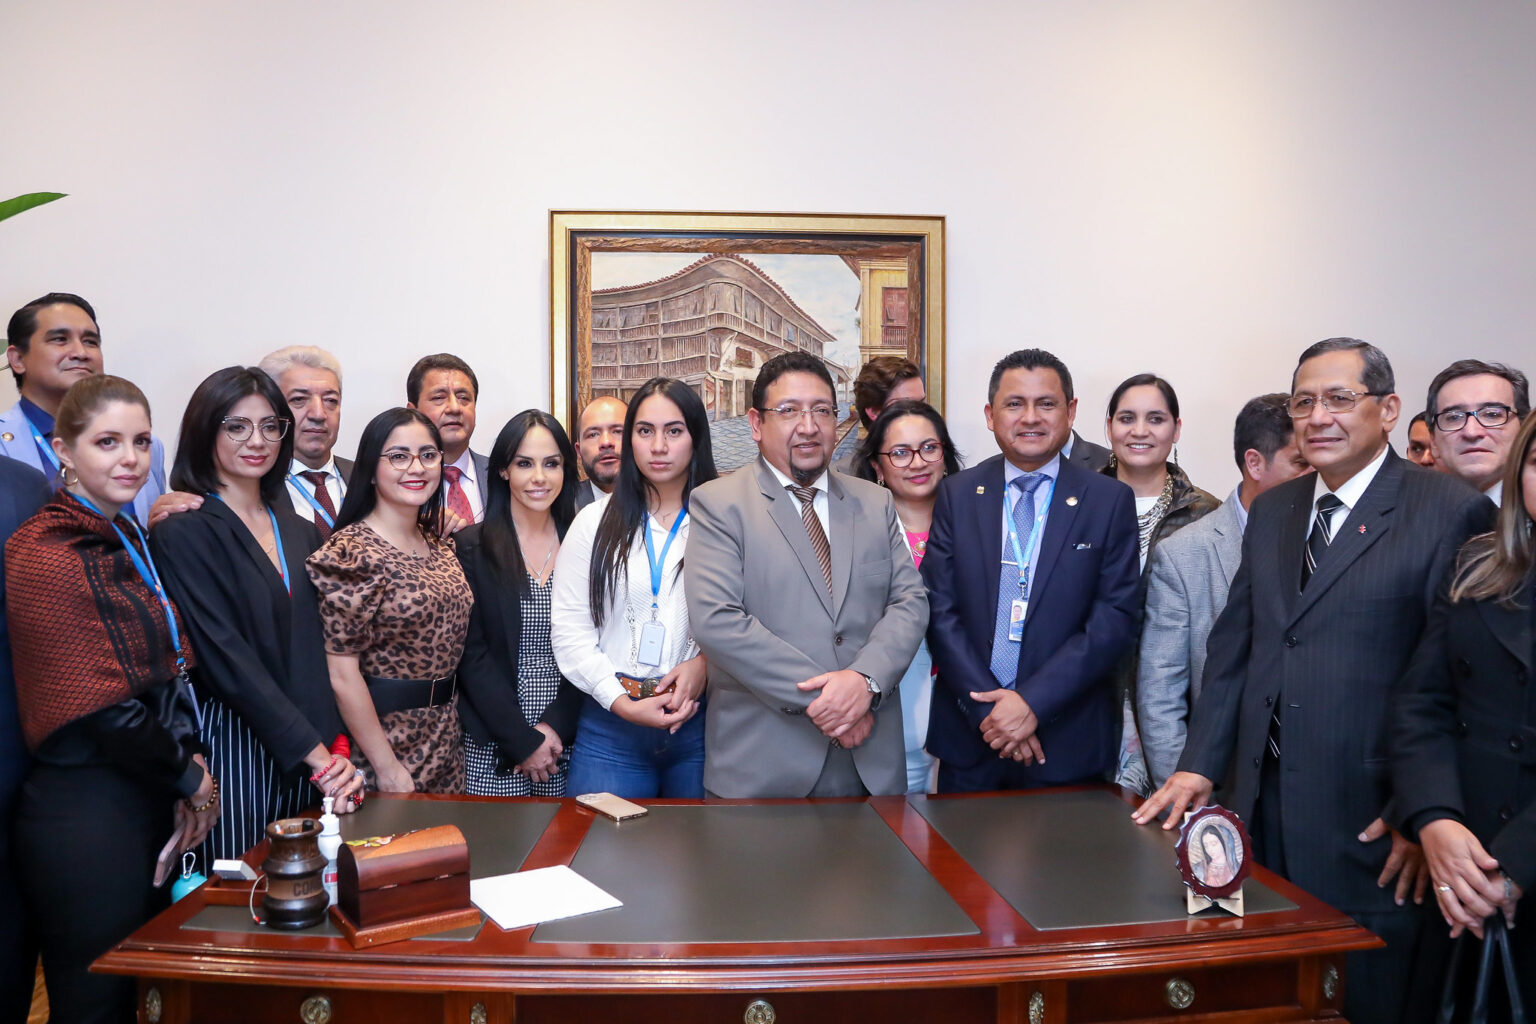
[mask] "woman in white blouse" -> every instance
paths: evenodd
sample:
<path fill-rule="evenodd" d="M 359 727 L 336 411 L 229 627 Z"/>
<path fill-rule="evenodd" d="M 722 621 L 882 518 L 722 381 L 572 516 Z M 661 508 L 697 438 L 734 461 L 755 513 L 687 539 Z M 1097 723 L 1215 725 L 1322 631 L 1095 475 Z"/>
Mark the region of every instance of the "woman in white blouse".
<path fill-rule="evenodd" d="M 586 694 L 571 755 L 569 793 L 610 792 L 623 797 L 703 797 L 705 662 L 691 634 L 682 577 L 688 531 L 687 500 L 693 488 L 716 477 L 706 411 L 696 392 L 678 380 L 659 377 L 646 382 L 629 401 L 620 467 L 611 496 L 600 498 L 579 513 L 560 547 L 552 596 L 552 646 L 562 674 Z"/>

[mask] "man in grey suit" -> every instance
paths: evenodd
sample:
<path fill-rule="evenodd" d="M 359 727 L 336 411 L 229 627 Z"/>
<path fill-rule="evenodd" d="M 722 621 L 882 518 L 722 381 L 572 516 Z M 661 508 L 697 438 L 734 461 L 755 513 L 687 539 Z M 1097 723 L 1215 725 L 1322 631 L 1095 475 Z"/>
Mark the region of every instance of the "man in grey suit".
<path fill-rule="evenodd" d="M 1274 393 L 1251 399 L 1238 414 L 1234 430 L 1234 455 L 1243 479 L 1219 509 L 1171 535 L 1154 548 L 1147 569 L 1148 584 L 1136 687 L 1138 726 L 1153 786 L 1161 786 L 1175 769 L 1184 745 L 1188 716 L 1201 690 L 1209 632 L 1227 599 L 1228 589 L 1240 563 L 1242 538 L 1252 500 L 1271 487 L 1311 471 L 1296 445 L 1285 393 Z"/>
<path fill-rule="evenodd" d="M 731 798 L 885 795 L 904 793 L 906 786 L 900 701 L 893 694 L 927 627 L 925 589 L 908 553 L 890 494 L 873 483 L 828 471 L 837 417 L 834 384 L 823 362 L 804 352 L 789 352 L 767 361 L 756 378 L 749 420 L 761 459 L 692 492 L 685 584 L 692 631 L 709 664 L 704 787 L 713 796 Z"/>
<path fill-rule="evenodd" d="M 1205 805 L 1219 790 L 1220 802 L 1250 824 L 1256 860 L 1340 910 L 1385 940 L 1386 948 L 1349 954 L 1343 1015 L 1352 1022 L 1397 1024 L 1404 1009 L 1432 1005 L 1433 992 L 1411 994 L 1415 948 L 1424 919 L 1422 852 L 1383 821 L 1392 798 L 1385 743 L 1389 693 L 1409 663 L 1443 579 L 1465 540 L 1493 524 L 1493 504 L 1457 479 L 1410 464 L 1393 453 L 1387 440 L 1401 409 L 1390 362 L 1382 351 L 1356 338 L 1319 341 L 1303 353 L 1294 374 L 1289 408 L 1302 454 L 1318 472 L 1274 487 L 1251 506 L 1241 564 L 1210 636 L 1204 688 L 1194 709 L 1178 770 L 1133 815 L 1143 825 L 1167 808 L 1166 828 L 1178 827 L 1185 809 Z"/>

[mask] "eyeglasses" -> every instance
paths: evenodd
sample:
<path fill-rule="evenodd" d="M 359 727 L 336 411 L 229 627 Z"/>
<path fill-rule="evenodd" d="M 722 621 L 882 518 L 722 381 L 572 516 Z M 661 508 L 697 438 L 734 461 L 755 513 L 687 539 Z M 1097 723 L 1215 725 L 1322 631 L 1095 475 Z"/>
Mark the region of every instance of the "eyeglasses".
<path fill-rule="evenodd" d="M 394 469 L 402 471 L 408 470 L 414 460 L 419 461 L 424 469 L 430 469 L 438 465 L 443 454 L 440 450 L 433 448 L 424 448 L 418 452 L 414 453 L 407 451 L 392 451 L 381 454 L 380 458 L 388 461 Z"/>
<path fill-rule="evenodd" d="M 235 443 L 243 443 L 250 439 L 256 427 L 249 418 L 241 417 L 226 417 L 221 420 L 221 428 L 226 438 Z M 269 418 L 261 421 L 259 425 L 261 436 L 269 442 L 279 442 L 285 437 L 290 426 L 290 421 L 285 419 Z"/>
<path fill-rule="evenodd" d="M 784 424 L 793 424 L 809 414 L 815 422 L 822 425 L 834 423 L 837 417 L 837 409 L 831 405 L 819 404 L 807 408 L 791 405 L 786 405 L 765 409 L 758 409 L 764 416 L 771 415 Z"/>
<path fill-rule="evenodd" d="M 1333 414 L 1345 413 L 1353 409 L 1362 398 L 1385 395 L 1390 392 L 1359 392 L 1349 389 L 1338 389 L 1323 395 L 1299 394 L 1292 395 L 1287 403 L 1289 414 L 1293 419 L 1302 419 L 1310 416 L 1315 406 L 1320 403 L 1326 412 Z"/>
<path fill-rule="evenodd" d="M 942 443 L 935 441 L 923 443 L 918 449 L 900 445 L 888 451 L 876 453 L 886 457 L 894 467 L 905 468 L 911 465 L 915 456 L 920 455 L 923 462 L 928 463 L 940 462 L 944 457 L 945 451 Z"/>
<path fill-rule="evenodd" d="M 1508 423 L 1514 411 L 1506 405 L 1494 403 L 1483 406 L 1473 411 L 1458 409 L 1451 409 L 1438 413 L 1434 418 L 1434 426 L 1442 432 L 1455 432 L 1464 428 L 1468 419 L 1474 417 L 1482 426 L 1490 428 L 1500 427 Z"/>

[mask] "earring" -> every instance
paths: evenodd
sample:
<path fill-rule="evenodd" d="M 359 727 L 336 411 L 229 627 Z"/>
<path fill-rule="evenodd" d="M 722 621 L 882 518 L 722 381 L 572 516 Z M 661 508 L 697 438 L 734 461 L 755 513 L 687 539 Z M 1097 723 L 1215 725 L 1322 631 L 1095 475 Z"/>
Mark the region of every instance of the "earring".
<path fill-rule="evenodd" d="M 61 482 L 65 488 L 71 487 L 78 483 L 78 477 L 76 474 L 72 480 L 71 477 L 74 471 L 72 467 L 68 466 L 62 466 L 60 470 L 60 476 Z"/>
<path fill-rule="evenodd" d="M 1172 459 L 1173 463 L 1176 468 L 1179 466 L 1178 453 L 1177 445 L 1175 444 L 1172 451 Z"/>

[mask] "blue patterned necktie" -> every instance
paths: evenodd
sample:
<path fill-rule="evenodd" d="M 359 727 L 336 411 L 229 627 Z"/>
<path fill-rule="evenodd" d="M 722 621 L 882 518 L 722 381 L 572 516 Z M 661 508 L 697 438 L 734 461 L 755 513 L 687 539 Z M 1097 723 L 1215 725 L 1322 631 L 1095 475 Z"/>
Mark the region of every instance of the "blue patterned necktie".
<path fill-rule="evenodd" d="M 1005 541 L 998 591 L 997 611 L 990 668 L 999 685 L 1012 689 L 1016 684 L 1021 643 L 1009 640 L 1013 601 L 1023 596 L 1019 581 L 1023 568 L 1013 564 L 1014 552 L 1010 542 Z M 1026 558 L 1029 557 L 1029 537 L 1035 514 L 1035 494 L 1046 478 L 1042 473 L 1028 473 L 1014 479 L 1010 485 L 1021 492 L 1013 506 L 1013 522 Z"/>

